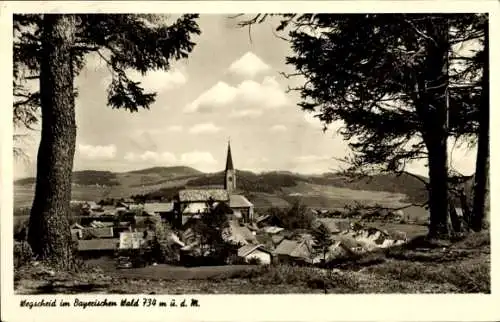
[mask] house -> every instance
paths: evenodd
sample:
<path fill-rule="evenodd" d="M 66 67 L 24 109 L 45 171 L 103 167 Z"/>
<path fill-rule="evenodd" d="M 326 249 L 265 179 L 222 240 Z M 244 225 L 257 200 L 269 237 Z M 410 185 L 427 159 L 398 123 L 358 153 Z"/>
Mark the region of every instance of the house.
<path fill-rule="evenodd" d="M 271 264 L 272 260 L 272 254 L 270 251 L 266 250 L 264 246 L 260 244 L 256 245 L 249 244 L 242 247 L 238 249 L 238 256 L 244 259 L 247 263 L 252 261 L 253 258 L 259 261 L 259 264 L 266 265 Z"/>
<path fill-rule="evenodd" d="M 119 248 L 120 250 L 131 249 L 138 249 L 147 241 L 144 237 L 144 233 L 142 232 L 122 232 L 121 234 L 120 232 L 119 244 Z"/>
<path fill-rule="evenodd" d="M 254 218 L 254 206 L 244 195 L 231 194 L 229 197 L 229 206 L 233 211 L 235 218 L 241 218 L 244 223 L 248 223 L 253 222 Z"/>
<path fill-rule="evenodd" d="M 118 247 L 119 241 L 118 239 L 91 239 L 89 240 L 78 240 L 78 253 L 80 257 L 89 258 L 94 258 L 106 256 L 113 257 Z"/>
<path fill-rule="evenodd" d="M 328 247 L 323 254 L 323 250 L 318 250 L 313 262 L 318 263 L 325 262 L 323 263 L 328 263 L 335 260 L 345 258 L 353 255 L 356 253 L 352 249 L 351 245 L 346 241 L 342 240 L 336 240 L 333 244 Z"/>
<path fill-rule="evenodd" d="M 254 233 L 248 227 L 240 225 L 237 221 L 233 220 L 229 222 L 229 227 L 223 233 L 223 238 L 227 241 L 233 243 L 237 245 L 245 245 L 250 244 L 257 243 L 257 239 Z"/>
<path fill-rule="evenodd" d="M 167 202 L 169 203 L 161 202 L 156 202 L 152 203 L 148 203 L 144 204 L 143 211 L 144 215 L 160 215 L 160 216 L 169 214 L 173 212 L 174 206 L 173 202 Z"/>
<path fill-rule="evenodd" d="M 174 220 L 175 225 L 181 226 L 186 224 L 189 219 L 194 218 L 201 218 L 200 216 L 209 212 L 211 207 L 215 206 L 221 202 L 229 203 L 229 195 L 227 191 L 223 189 L 184 189 L 179 191 L 176 204 L 174 202 L 174 213 L 176 217 Z"/>
<path fill-rule="evenodd" d="M 265 227 L 262 229 L 265 233 L 270 234 L 277 234 L 283 231 L 284 229 L 284 228 L 273 226 L 268 226 L 270 227 Z"/>
<path fill-rule="evenodd" d="M 350 229 L 350 224 L 348 220 L 342 220 L 331 218 L 319 218 L 314 222 L 317 226 L 321 225 L 331 234 L 336 234 Z"/>
<path fill-rule="evenodd" d="M 299 241 L 284 239 L 277 247 L 274 252 L 276 256 L 276 261 L 280 263 L 312 263 L 312 257 L 313 251 L 312 246 L 307 240 Z"/>
<path fill-rule="evenodd" d="M 70 226 L 72 238 L 74 240 L 82 239 L 83 237 L 83 232 L 85 228 L 79 224 L 78 223 L 74 223 L 74 224 Z"/>
<path fill-rule="evenodd" d="M 158 216 L 163 221 L 170 222 L 168 223 L 173 224 L 175 219 L 174 206 L 173 202 L 164 203 L 148 203 L 144 204 L 143 210 L 143 214 L 147 216 Z"/>
<path fill-rule="evenodd" d="M 97 204 L 96 202 L 92 201 L 87 201 L 82 205 L 82 209 L 90 211 L 100 211 L 102 208 L 102 206 Z"/>

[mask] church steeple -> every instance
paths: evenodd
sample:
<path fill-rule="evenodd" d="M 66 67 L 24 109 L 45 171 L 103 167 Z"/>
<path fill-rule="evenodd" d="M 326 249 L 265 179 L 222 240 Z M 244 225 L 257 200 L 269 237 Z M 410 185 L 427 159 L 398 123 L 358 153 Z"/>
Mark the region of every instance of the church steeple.
<path fill-rule="evenodd" d="M 233 163 L 231 151 L 230 142 L 228 141 L 227 157 L 226 161 L 225 174 L 225 178 L 224 189 L 225 189 L 230 193 L 236 190 L 236 172 L 234 168 Z"/>
<path fill-rule="evenodd" d="M 232 158 L 231 151 L 230 142 L 228 141 L 227 157 L 225 170 L 234 170 Z"/>

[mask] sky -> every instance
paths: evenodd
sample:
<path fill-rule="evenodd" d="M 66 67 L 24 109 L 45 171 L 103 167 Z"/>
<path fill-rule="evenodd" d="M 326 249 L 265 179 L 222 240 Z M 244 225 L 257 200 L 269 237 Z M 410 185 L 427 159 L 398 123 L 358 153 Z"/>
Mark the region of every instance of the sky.
<path fill-rule="evenodd" d="M 271 24 L 266 23 L 252 27 L 251 34 L 248 29 L 235 27 L 235 20 L 223 15 L 202 15 L 198 21 L 203 34 L 193 39 L 196 45 L 188 59 L 174 62 L 170 71 L 154 71 L 143 77 L 135 73 L 128 74 L 142 83 L 145 88 L 157 92 L 157 99 L 150 109 L 132 113 L 106 107 L 106 88 L 110 81 L 110 75 L 104 63 L 95 55 L 88 56 L 87 64 L 75 82 L 79 92 L 76 102 L 77 138 L 74 170 L 90 169 L 121 172 L 156 166 L 186 165 L 207 172 L 221 171 L 224 167 L 228 139 L 230 140 L 234 164 L 237 169 L 259 172 L 263 171 L 282 170 L 311 174 L 340 170 L 343 165 L 337 161 L 348 153 L 348 144 L 336 131 L 337 123 L 324 133 L 319 121 L 298 107 L 299 98 L 297 94 L 287 92 L 287 88 L 298 85 L 298 80 L 285 79 L 279 72 L 294 72 L 293 67 L 285 65 L 285 57 L 291 54 L 289 43 L 274 36 Z M 29 156 L 28 160 L 16 160 L 14 178 L 34 176 L 39 132 L 32 132 L 21 144 Z M 475 150 L 456 149 L 453 153 L 453 167 L 465 174 L 474 173 Z M 427 176 L 425 162 L 409 165 L 408 171 Z"/>

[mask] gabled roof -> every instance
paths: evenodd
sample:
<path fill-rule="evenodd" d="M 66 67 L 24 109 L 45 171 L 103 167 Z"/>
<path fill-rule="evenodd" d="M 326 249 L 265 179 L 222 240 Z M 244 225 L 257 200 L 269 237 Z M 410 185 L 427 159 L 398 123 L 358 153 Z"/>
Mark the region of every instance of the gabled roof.
<path fill-rule="evenodd" d="M 81 251 L 102 250 L 116 250 L 119 243 L 119 239 L 92 239 L 90 240 L 78 240 L 78 250 Z"/>
<path fill-rule="evenodd" d="M 224 231 L 223 235 L 225 240 L 230 241 L 237 244 L 251 244 L 257 242 L 255 235 L 245 226 L 240 226 L 236 221 L 231 221 L 229 224 L 229 228 Z"/>
<path fill-rule="evenodd" d="M 229 195 L 227 191 L 223 189 L 185 189 L 179 191 L 179 198 L 180 202 L 208 201 L 211 197 L 215 201 L 229 201 Z"/>
<path fill-rule="evenodd" d="M 150 214 L 162 212 L 169 212 L 173 211 L 173 203 L 169 202 L 171 203 L 146 203 L 143 208 L 146 213 Z"/>
<path fill-rule="evenodd" d="M 89 233 L 92 237 L 97 238 L 110 238 L 114 236 L 113 231 L 113 227 L 101 227 L 97 228 L 91 227 L 87 227 L 89 228 L 85 228 L 85 231 Z"/>
<path fill-rule="evenodd" d="M 238 249 L 238 256 L 243 257 L 244 257 L 252 253 L 253 251 L 258 250 L 271 254 L 271 252 L 266 249 L 265 249 L 264 245 L 260 244 L 255 245 L 251 244 L 247 245 L 245 245 Z"/>
<path fill-rule="evenodd" d="M 253 205 L 245 196 L 241 195 L 230 195 L 229 198 L 229 206 L 232 208 L 246 208 L 253 207 Z"/>
<path fill-rule="evenodd" d="M 303 258 L 308 259 L 311 255 L 311 250 L 306 241 L 298 242 L 299 241 L 288 240 L 284 239 L 276 248 L 275 253 L 281 255 L 287 255 L 292 257 Z"/>
<path fill-rule="evenodd" d="M 330 233 L 337 233 L 348 229 L 349 225 L 349 223 L 346 224 L 345 221 L 343 222 L 333 218 L 318 218 L 317 220 L 319 224 L 323 225 Z"/>
<path fill-rule="evenodd" d="M 69 227 L 71 228 L 69 229 L 84 229 L 84 227 L 77 223 L 75 223 Z"/>

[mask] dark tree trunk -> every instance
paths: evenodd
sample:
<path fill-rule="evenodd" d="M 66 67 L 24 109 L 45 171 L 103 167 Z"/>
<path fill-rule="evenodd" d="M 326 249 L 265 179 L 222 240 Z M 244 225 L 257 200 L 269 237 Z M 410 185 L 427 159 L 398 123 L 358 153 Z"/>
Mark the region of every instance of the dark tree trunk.
<path fill-rule="evenodd" d="M 29 242 L 34 252 L 40 259 L 49 261 L 62 268 L 69 268 L 73 262 L 71 237 L 68 218 L 70 207 L 73 160 L 75 151 L 76 131 L 74 94 L 71 51 L 75 36 L 75 26 L 74 17 L 70 15 L 46 14 L 43 19 L 42 51 L 40 59 L 40 83 L 42 124 L 41 137 L 37 159 L 37 170 L 35 194 L 30 216 Z"/>
<path fill-rule="evenodd" d="M 424 127 L 423 135 L 428 151 L 429 183 L 429 202 L 430 214 L 429 237 L 434 238 L 448 235 L 448 186 L 447 127 L 448 123 L 447 98 L 447 91 L 449 79 L 448 74 L 448 51 L 450 47 L 448 37 L 449 28 L 446 17 L 441 17 L 440 21 L 428 21 L 427 34 L 433 39 L 428 44 L 428 55 L 425 63 L 426 67 L 424 75 L 424 94 L 425 110 L 423 123 Z"/>
<path fill-rule="evenodd" d="M 482 87 L 481 100 L 479 114 L 479 128 L 476 167 L 474 187 L 473 215 L 471 223 L 471 228 L 475 231 L 480 231 L 483 227 L 486 209 L 485 208 L 488 193 L 489 161 L 489 31 L 488 22 L 486 22 L 484 27 L 485 31 L 484 64 L 482 83 Z"/>
<path fill-rule="evenodd" d="M 447 181 L 448 177 L 447 172 L 447 160 L 446 139 L 440 139 L 439 141 L 437 140 L 429 150 L 429 206 L 430 214 L 429 237 L 434 238 L 440 237 L 448 234 L 448 185 Z"/>

